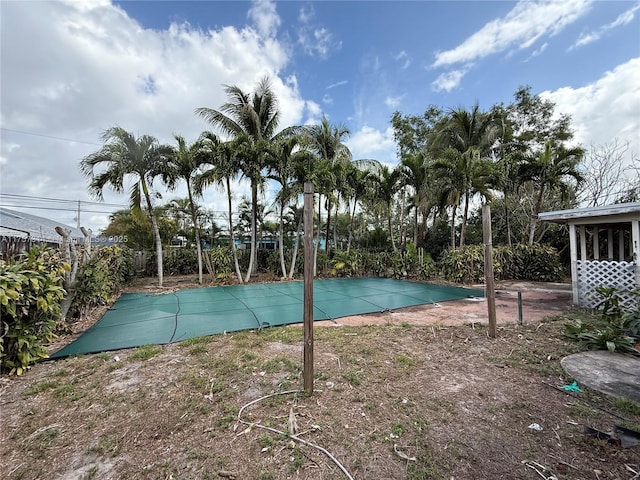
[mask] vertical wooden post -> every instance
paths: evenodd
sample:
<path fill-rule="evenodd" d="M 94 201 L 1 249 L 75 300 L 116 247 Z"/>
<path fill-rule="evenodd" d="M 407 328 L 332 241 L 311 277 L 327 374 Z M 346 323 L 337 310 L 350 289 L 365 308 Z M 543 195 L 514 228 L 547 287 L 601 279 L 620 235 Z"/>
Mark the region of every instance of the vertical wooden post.
<path fill-rule="evenodd" d="M 313 362 L 313 265 L 314 250 L 313 247 L 313 219 L 314 215 L 313 206 L 314 195 L 312 182 L 304 182 L 304 208 L 303 212 L 304 232 L 304 305 L 303 309 L 304 329 L 304 367 L 303 371 L 304 385 L 305 392 L 310 396 L 313 392 L 313 379 L 314 375 Z"/>
<path fill-rule="evenodd" d="M 484 267 L 488 310 L 489 324 L 489 335 L 492 339 L 496 337 L 496 320 L 495 297 L 495 292 L 493 266 L 492 245 L 491 220 L 491 214 L 489 205 L 483 205 L 482 210 L 483 231 L 484 253 Z"/>

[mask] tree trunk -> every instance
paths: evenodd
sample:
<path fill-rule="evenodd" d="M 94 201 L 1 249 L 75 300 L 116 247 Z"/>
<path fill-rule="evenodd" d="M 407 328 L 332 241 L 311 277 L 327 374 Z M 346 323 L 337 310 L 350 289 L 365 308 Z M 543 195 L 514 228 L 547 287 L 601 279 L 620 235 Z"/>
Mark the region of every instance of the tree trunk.
<path fill-rule="evenodd" d="M 251 233 L 250 252 L 250 261 L 247 273 L 245 279 L 245 283 L 249 282 L 254 269 L 256 264 L 255 260 L 257 255 L 256 243 L 257 237 L 256 233 L 257 217 L 257 184 L 253 179 L 252 181 L 251 189 L 252 201 Z"/>
<path fill-rule="evenodd" d="M 198 272 L 198 283 L 202 285 L 203 277 L 203 269 L 202 250 L 201 246 L 199 224 L 198 224 L 196 211 L 192 195 L 191 186 L 189 181 L 187 178 L 187 186 L 189 202 L 192 220 L 194 227 L 196 246 L 197 250 Z"/>
<path fill-rule="evenodd" d="M 284 236 L 283 232 L 284 228 L 283 212 L 285 206 L 283 201 L 280 210 L 280 214 L 279 237 L 279 250 L 282 273 L 283 278 L 287 277 L 286 265 L 284 255 Z"/>
<path fill-rule="evenodd" d="M 78 260 L 77 253 L 73 239 L 70 236 L 71 230 L 57 226 L 55 229 L 57 233 L 63 237 L 61 249 L 65 260 L 71 267 L 70 271 L 64 273 L 64 287 L 66 294 L 61 303 L 61 318 L 65 320 L 75 296 L 76 280 L 78 269 Z"/>
<path fill-rule="evenodd" d="M 329 238 L 331 219 L 331 212 L 332 204 L 329 196 L 327 196 L 327 222 L 326 226 L 325 243 L 325 252 L 328 252 L 329 246 Z"/>
<path fill-rule="evenodd" d="M 232 216 L 232 197 L 231 193 L 230 180 L 227 176 L 226 182 L 228 205 L 228 217 L 229 221 L 230 241 L 230 245 L 232 250 L 236 275 L 240 284 L 244 283 L 242 274 L 240 270 L 235 242 L 233 225 Z"/>
<path fill-rule="evenodd" d="M 318 218 L 317 237 L 316 244 L 314 248 L 314 269 L 313 267 L 314 278 L 317 274 L 317 255 L 319 247 L 320 242 L 321 226 L 321 196 L 319 193 L 318 208 Z"/>
<path fill-rule="evenodd" d="M 507 233 L 507 242 L 509 246 L 512 246 L 512 241 L 511 222 L 511 218 L 509 213 L 509 209 L 507 203 L 507 199 L 508 197 L 505 193 L 504 200 L 505 218 Z"/>
<path fill-rule="evenodd" d="M 388 227 L 393 251 L 396 251 L 396 247 L 395 243 L 392 229 L 391 212 L 391 205 L 390 203 L 387 207 Z"/>
<path fill-rule="evenodd" d="M 465 202 L 463 216 L 463 220 L 461 228 L 460 248 L 461 246 L 462 248 L 465 244 L 466 227 L 469 205 L 469 200 L 468 195 L 465 195 Z"/>
<path fill-rule="evenodd" d="M 356 212 L 357 198 L 354 198 L 354 202 L 353 213 L 352 215 L 350 209 L 348 209 L 349 213 L 349 234 L 346 252 L 349 253 L 352 241 L 353 235 L 353 223 L 355 216 Z"/>
<path fill-rule="evenodd" d="M 414 247 L 416 247 L 417 249 L 418 243 L 418 233 L 419 235 L 418 228 L 418 207 L 417 202 L 414 201 Z"/>
<path fill-rule="evenodd" d="M 85 229 L 85 227 L 79 227 L 84 236 L 84 248 L 82 262 L 83 264 L 88 261 L 91 257 L 92 237 L 92 229 Z"/>
<path fill-rule="evenodd" d="M 451 246 L 454 250 L 455 248 L 455 218 L 457 207 L 455 204 L 452 208 L 451 230 Z"/>
<path fill-rule="evenodd" d="M 142 188 L 146 201 L 149 215 L 154 233 L 156 249 L 157 265 L 158 283 L 159 287 L 163 287 L 163 256 L 162 243 L 156 218 L 153 209 L 148 189 L 145 180 L 141 179 Z"/>
<path fill-rule="evenodd" d="M 289 278 L 292 279 L 294 275 L 295 267 L 297 259 L 297 256 L 299 248 L 299 242 L 300 234 L 302 226 L 302 216 L 298 223 L 293 253 L 292 254 L 292 258 L 290 267 Z"/>
<path fill-rule="evenodd" d="M 544 186 L 545 185 L 541 186 L 539 194 L 535 204 L 534 210 L 530 219 L 529 230 L 529 235 L 528 244 L 533 245 L 535 238 L 535 233 L 538 219 L 537 218 L 538 213 L 541 211 L 542 207 L 544 191 Z"/>

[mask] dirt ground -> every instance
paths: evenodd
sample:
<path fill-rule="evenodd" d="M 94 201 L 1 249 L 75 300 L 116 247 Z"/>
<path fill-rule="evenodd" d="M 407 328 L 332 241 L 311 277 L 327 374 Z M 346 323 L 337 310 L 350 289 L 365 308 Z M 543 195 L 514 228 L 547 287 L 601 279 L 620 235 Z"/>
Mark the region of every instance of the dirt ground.
<path fill-rule="evenodd" d="M 498 338 L 487 337 L 487 302 L 466 300 L 318 323 L 314 326 L 314 392 L 310 397 L 302 393 L 302 329 L 299 325 L 200 338 L 163 346 L 150 346 L 71 358 L 38 364 L 21 377 L 0 378 L 0 479 L 373 479 L 595 479 L 640 479 L 640 446 L 627 448 L 584 434 L 586 425 L 606 432 L 618 424 L 637 429 L 640 425 L 640 406 L 623 399 L 606 398 L 592 391 L 566 392 L 560 387 L 571 382 L 560 366 L 560 359 L 578 348 L 562 339 L 564 323 L 581 312 L 573 311 L 567 285 L 499 284 L 496 299 Z M 166 289 L 191 287 L 190 279 L 168 279 Z M 75 333 L 88 326 L 100 314 L 98 310 L 74 327 Z M 523 326 L 518 324 L 517 291 L 522 291 Z M 56 349 L 72 339 L 72 335 L 56 342 Z M 133 289 L 154 288 L 139 283 Z"/>

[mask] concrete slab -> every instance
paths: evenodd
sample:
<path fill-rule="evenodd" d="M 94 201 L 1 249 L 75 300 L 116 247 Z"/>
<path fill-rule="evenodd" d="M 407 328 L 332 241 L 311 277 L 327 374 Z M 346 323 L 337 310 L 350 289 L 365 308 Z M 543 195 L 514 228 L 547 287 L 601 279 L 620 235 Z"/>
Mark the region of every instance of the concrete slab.
<path fill-rule="evenodd" d="M 561 360 L 561 364 L 565 371 L 580 384 L 605 394 L 617 397 L 626 398 L 640 404 L 640 358 L 638 357 L 605 351 L 589 351 L 575 354 L 566 357 Z"/>

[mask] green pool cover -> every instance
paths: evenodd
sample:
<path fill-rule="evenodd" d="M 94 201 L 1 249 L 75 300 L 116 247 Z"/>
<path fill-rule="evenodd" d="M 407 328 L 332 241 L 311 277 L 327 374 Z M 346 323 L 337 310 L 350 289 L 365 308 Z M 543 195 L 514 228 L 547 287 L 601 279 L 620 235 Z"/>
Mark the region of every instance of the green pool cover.
<path fill-rule="evenodd" d="M 124 293 L 97 323 L 72 343 L 55 353 L 50 358 L 135 347 L 150 344 L 166 344 L 200 336 L 303 322 L 303 282 L 288 282 L 188 289 L 169 293 Z M 483 290 L 477 290 L 382 278 L 359 278 L 355 279 L 331 279 L 314 281 L 314 321 L 325 320 L 354 315 L 392 310 L 399 308 L 465 298 L 483 296 Z"/>

